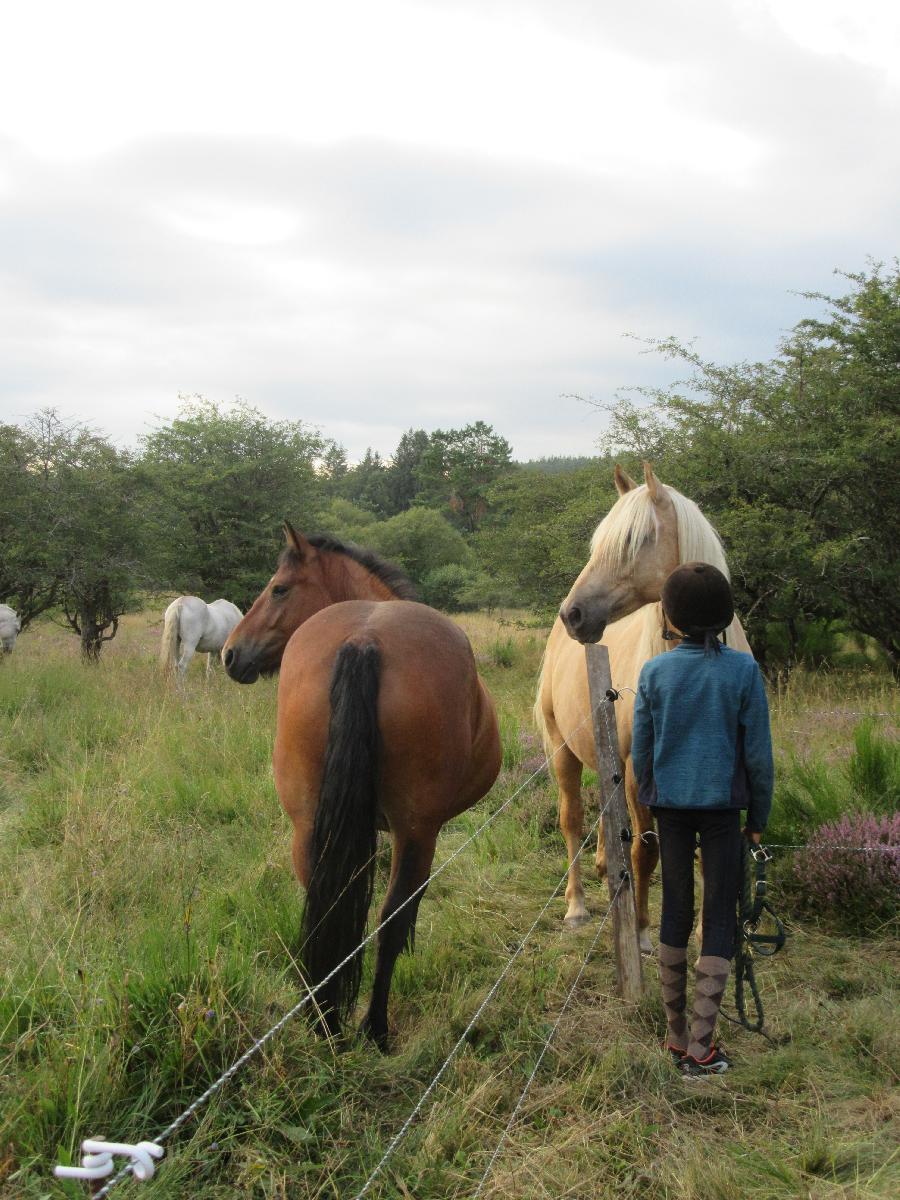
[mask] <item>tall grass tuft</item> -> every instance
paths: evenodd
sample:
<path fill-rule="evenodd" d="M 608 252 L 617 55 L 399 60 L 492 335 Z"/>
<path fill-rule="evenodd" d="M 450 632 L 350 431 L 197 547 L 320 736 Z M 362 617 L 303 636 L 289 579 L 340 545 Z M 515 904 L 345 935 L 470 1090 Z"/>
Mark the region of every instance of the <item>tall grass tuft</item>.
<path fill-rule="evenodd" d="M 880 733 L 874 721 L 869 720 L 860 723 L 854 732 L 854 749 L 847 766 L 847 775 L 859 801 L 859 807 L 871 812 L 888 814 L 896 812 L 900 806 L 900 741 L 889 740 Z"/>
<path fill-rule="evenodd" d="M 848 813 L 891 814 L 900 806 L 900 743 L 887 738 L 871 719 L 858 724 L 853 734 L 853 750 L 846 760 L 836 763 L 821 757 L 793 757 L 781 764 L 777 776 L 775 802 L 766 837 L 772 842 L 804 843 L 814 831 L 827 822 L 835 822 Z"/>

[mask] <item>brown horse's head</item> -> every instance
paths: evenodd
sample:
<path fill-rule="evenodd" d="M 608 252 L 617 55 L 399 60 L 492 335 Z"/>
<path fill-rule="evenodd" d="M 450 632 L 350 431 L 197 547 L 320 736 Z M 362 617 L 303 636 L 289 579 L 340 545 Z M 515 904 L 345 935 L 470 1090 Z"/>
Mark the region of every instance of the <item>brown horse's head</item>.
<path fill-rule="evenodd" d="M 222 651 L 222 661 L 230 677 L 240 683 L 253 683 L 262 674 L 272 674 L 279 669 L 287 642 L 299 626 L 318 611 L 333 603 L 353 599 L 416 599 L 414 589 L 402 572 L 370 552 L 346 545 L 324 536 L 303 537 L 286 521 L 284 527 L 286 545 L 280 556 L 275 574 L 226 641 Z"/>
<path fill-rule="evenodd" d="M 595 531 L 591 544 L 591 557 L 560 608 L 560 616 L 570 636 L 583 643 L 600 641 L 607 625 L 650 603 L 658 601 L 666 578 L 681 561 L 695 560 L 708 562 L 729 574 L 719 538 L 694 502 L 658 482 L 649 463 L 644 463 L 645 484 L 639 487 L 617 464 L 614 477 L 619 499 Z"/>

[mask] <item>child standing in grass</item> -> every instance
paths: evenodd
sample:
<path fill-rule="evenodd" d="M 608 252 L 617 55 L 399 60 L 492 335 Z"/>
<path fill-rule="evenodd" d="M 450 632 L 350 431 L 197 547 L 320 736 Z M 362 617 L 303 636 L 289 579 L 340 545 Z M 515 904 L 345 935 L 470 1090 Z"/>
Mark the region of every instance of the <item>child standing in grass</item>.
<path fill-rule="evenodd" d="M 770 813 L 774 774 L 767 702 L 761 674 L 753 657 L 720 644 L 717 636 L 729 626 L 735 614 L 730 584 L 719 569 L 704 563 L 686 563 L 674 570 L 661 591 L 664 616 L 675 628 L 676 649 L 645 662 L 638 684 L 631 753 L 640 801 L 652 807 L 658 830 L 663 890 L 659 958 L 663 999 L 667 1020 L 667 1047 L 680 1070 L 693 1077 L 725 1072 L 731 1063 L 712 1040 L 734 953 L 735 919 L 741 858 L 741 809 L 748 809 L 744 833 L 757 844 Z M 693 1013 L 687 1018 L 687 947 L 694 920 L 694 849 L 699 837 L 703 878 L 702 947 L 696 966 Z"/>

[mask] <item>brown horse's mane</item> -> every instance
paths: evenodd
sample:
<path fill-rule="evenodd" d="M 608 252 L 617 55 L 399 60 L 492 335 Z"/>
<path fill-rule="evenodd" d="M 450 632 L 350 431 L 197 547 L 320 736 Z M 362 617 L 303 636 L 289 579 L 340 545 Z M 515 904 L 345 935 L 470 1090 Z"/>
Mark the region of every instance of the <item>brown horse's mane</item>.
<path fill-rule="evenodd" d="M 375 552 L 352 543 L 346 543 L 328 534 L 312 534 L 306 539 L 318 550 L 345 555 L 361 565 L 389 588 L 399 600 L 418 601 L 418 593 L 413 583 L 400 568 L 384 559 Z M 282 553 L 279 561 L 284 563 L 297 562 L 297 552 L 288 546 Z"/>

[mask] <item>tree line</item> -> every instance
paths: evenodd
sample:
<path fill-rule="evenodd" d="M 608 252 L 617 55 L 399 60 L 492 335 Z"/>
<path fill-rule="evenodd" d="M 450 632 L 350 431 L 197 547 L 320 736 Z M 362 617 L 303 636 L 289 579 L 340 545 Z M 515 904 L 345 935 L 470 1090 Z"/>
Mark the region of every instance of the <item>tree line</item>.
<path fill-rule="evenodd" d="M 802 321 L 784 338 L 771 362 L 717 365 L 672 339 L 652 343 L 652 350 L 685 365 L 684 382 L 602 402 L 605 428 L 598 455 L 515 464 L 509 442 L 484 421 L 446 430 L 409 429 L 387 459 L 371 449 L 353 465 L 343 447 L 303 420 L 273 421 L 245 402 L 222 408 L 200 397 L 184 398 L 178 415 L 146 435 L 135 450 L 123 450 L 96 431 L 46 410 L 21 423 L 0 425 L 0 599 L 18 610 L 24 627 L 47 611 L 79 634 L 85 657 L 96 658 L 123 613 L 142 604 L 148 592 L 175 590 L 231 599 L 245 609 L 273 571 L 281 520 L 365 544 L 405 567 L 427 602 L 449 610 L 510 604 L 546 612 L 553 610 L 585 562 L 590 532 L 615 500 L 610 470 L 617 460 L 634 474 L 646 457 L 662 479 L 694 498 L 722 535 L 732 568 L 737 602 L 755 652 L 773 670 L 816 652 L 816 641 L 838 626 L 873 639 L 899 671 L 896 529 L 898 525 L 897 414 L 900 401 L 900 264 L 843 276 L 850 289 L 838 298 L 811 294 L 827 315 Z"/>

